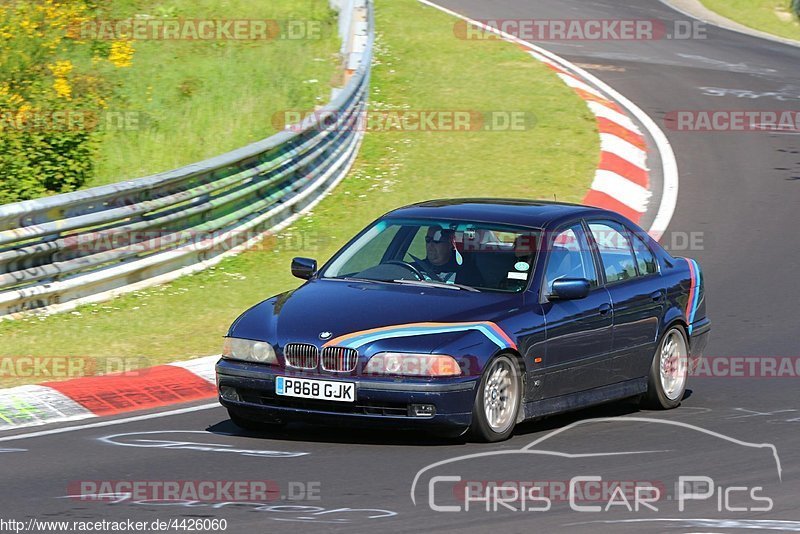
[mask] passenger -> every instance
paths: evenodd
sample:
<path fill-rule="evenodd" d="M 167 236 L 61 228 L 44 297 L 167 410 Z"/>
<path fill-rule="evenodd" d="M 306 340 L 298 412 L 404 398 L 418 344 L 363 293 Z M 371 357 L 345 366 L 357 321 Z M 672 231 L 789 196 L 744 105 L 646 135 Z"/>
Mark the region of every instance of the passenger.
<path fill-rule="evenodd" d="M 505 290 L 516 291 L 524 290 L 527 284 L 536 250 L 536 235 L 520 235 L 515 239 L 513 248 L 514 252 L 513 265 L 509 266 L 507 278 L 501 282 L 501 288 Z"/>

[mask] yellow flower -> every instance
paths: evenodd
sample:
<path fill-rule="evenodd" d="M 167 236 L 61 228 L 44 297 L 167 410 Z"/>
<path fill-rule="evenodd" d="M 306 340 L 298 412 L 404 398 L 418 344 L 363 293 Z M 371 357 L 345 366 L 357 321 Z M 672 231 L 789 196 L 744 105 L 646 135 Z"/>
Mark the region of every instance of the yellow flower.
<path fill-rule="evenodd" d="M 56 78 L 64 78 L 72 72 L 73 68 L 71 61 L 67 60 L 62 61 L 58 61 L 53 65 L 49 65 L 48 67 Z"/>
<path fill-rule="evenodd" d="M 131 66 L 135 50 L 131 41 L 117 41 L 112 44 L 109 59 L 116 67 L 122 68 Z"/>
<path fill-rule="evenodd" d="M 69 100 L 72 94 L 72 89 L 68 81 L 64 78 L 56 78 L 53 84 L 53 88 L 59 97 L 65 98 Z"/>

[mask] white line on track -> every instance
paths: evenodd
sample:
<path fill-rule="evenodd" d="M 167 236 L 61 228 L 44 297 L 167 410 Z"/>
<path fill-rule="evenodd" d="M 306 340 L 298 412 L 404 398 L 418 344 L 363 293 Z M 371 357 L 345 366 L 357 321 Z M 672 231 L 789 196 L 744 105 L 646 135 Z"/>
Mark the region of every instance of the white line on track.
<path fill-rule="evenodd" d="M 605 95 L 604 95 L 589 85 L 581 81 L 577 78 L 569 74 L 564 74 L 558 71 L 557 75 L 569 86 L 574 89 L 580 89 L 594 95 L 595 96 L 604 99 L 606 99 Z M 552 65 L 556 65 L 552 62 L 548 62 Z M 534 55 L 534 57 L 540 57 L 542 56 Z"/>
<path fill-rule="evenodd" d="M 167 411 L 163 412 L 144 414 L 120 419 L 101 421 L 79 425 L 38 431 L 10 436 L 0 437 L 0 442 L 5 442 L 58 434 L 87 429 L 119 425 L 127 423 L 195 412 L 214 408 L 221 407 L 218 402 Z"/>

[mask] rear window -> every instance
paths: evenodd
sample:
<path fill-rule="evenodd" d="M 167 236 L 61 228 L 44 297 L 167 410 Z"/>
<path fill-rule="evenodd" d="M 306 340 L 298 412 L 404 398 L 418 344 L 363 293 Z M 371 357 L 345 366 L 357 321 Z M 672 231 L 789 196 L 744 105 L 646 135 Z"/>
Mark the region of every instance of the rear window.
<path fill-rule="evenodd" d="M 658 272 L 657 261 L 654 255 L 650 249 L 646 244 L 639 236 L 632 234 L 633 246 L 639 272 L 639 274 L 644 276 L 654 274 Z"/>
<path fill-rule="evenodd" d="M 636 260 L 633 254 L 630 240 L 624 228 L 617 223 L 609 221 L 594 221 L 588 223 L 593 238 L 598 247 L 607 283 L 612 283 L 631 279 L 637 276 Z"/>

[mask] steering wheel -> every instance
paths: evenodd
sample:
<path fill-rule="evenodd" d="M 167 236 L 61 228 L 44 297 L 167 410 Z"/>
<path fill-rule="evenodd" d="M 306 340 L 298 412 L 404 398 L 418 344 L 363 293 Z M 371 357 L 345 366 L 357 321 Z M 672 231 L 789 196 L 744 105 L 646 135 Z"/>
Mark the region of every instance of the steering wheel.
<path fill-rule="evenodd" d="M 417 278 L 417 280 L 424 280 L 424 277 L 422 273 L 417 267 L 410 263 L 402 260 L 390 260 L 384 263 L 386 264 L 397 265 L 405 268 L 412 272 Z"/>
<path fill-rule="evenodd" d="M 412 266 L 419 266 L 418 270 L 419 270 L 421 274 L 423 270 L 432 281 L 442 282 L 442 280 L 438 273 L 428 268 L 425 261 L 415 257 L 416 256 L 410 255 L 415 260 Z M 422 278 L 424 279 L 424 275 Z"/>

